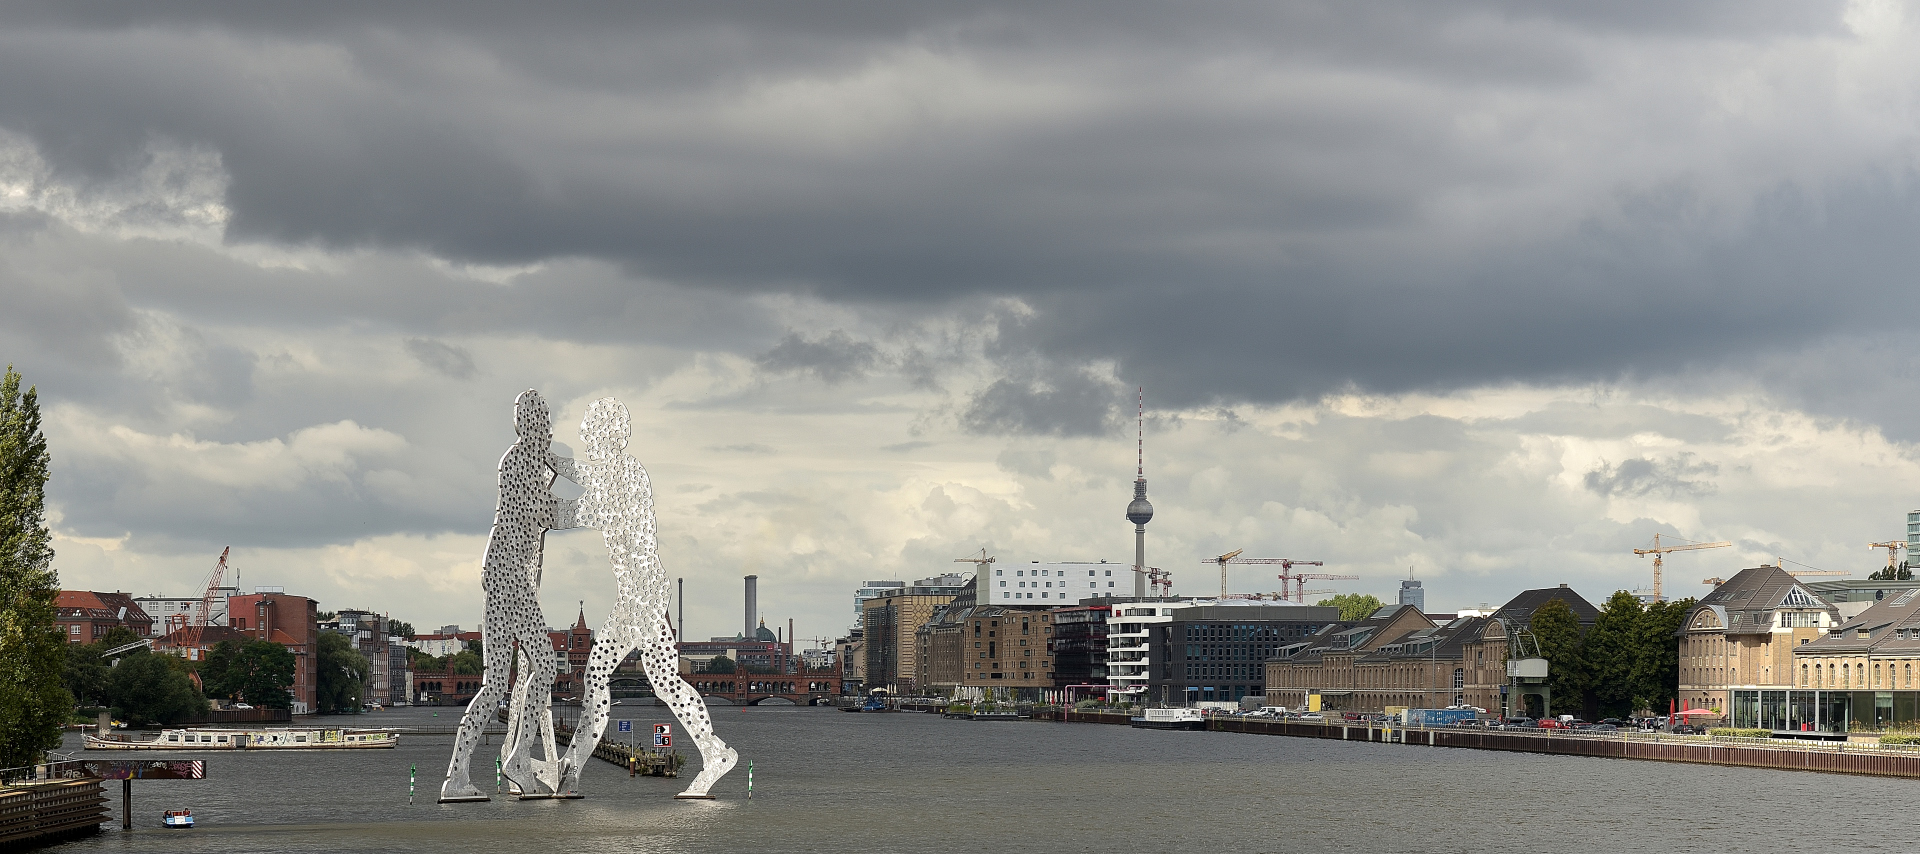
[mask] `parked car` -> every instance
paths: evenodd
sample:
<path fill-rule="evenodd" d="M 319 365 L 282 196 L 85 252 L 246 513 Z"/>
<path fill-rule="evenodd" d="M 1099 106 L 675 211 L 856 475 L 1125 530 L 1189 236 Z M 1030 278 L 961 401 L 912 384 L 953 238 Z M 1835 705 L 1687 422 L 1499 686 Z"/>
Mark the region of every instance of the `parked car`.
<path fill-rule="evenodd" d="M 1614 733 L 1618 732 L 1620 728 L 1612 724 L 1602 723 L 1591 727 L 1588 731 L 1595 734 L 1608 733 Z"/>
<path fill-rule="evenodd" d="M 1570 725 L 1557 719 L 1550 718 L 1542 719 L 1537 722 L 1537 728 L 1545 730 L 1567 730 L 1572 728 Z"/>

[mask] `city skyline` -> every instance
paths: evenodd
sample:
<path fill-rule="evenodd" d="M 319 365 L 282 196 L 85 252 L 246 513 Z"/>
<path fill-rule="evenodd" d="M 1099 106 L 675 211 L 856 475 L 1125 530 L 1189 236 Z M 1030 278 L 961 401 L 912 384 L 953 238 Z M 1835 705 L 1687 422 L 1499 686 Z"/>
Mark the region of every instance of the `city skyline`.
<path fill-rule="evenodd" d="M 1910 332 L 1920 199 L 1912 188 L 1917 21 L 1901 5 L 1513 10 L 1482 4 L 1406 4 L 1374 18 L 1203 4 L 1176 16 L 1150 5 L 1001 11 L 822 4 L 798 20 L 767 10 L 497 12 L 21 9 L 0 31 L 0 354 L 39 387 L 53 463 L 49 502 L 63 587 L 191 596 L 224 545 L 245 578 L 341 608 L 373 608 L 420 626 L 479 622 L 479 564 L 515 393 L 540 388 L 570 449 L 587 401 L 617 395 L 634 410 L 633 453 L 656 478 L 666 572 L 687 579 L 688 637 L 730 633 L 742 575 L 760 575 L 762 611 L 811 638 L 845 631 L 847 598 L 863 580 L 925 578 L 984 548 L 1004 562 L 1131 561 L 1132 393 L 1143 385 L 1154 513 L 1146 562 L 1172 571 L 1177 595 L 1217 589 L 1216 554 L 1310 559 L 1363 579 L 1331 585 L 1391 601 L 1410 564 L 1437 612 L 1567 581 L 1593 599 L 1651 583 L 1650 561 L 1632 555 L 1657 533 L 1735 545 L 1668 561 L 1670 597 L 1776 557 L 1863 577 L 1885 562 L 1867 543 L 1902 538 L 1920 468 Z M 549 624 L 602 619 L 613 589 L 592 531 L 551 535 L 543 591 Z M 1277 579 L 1235 568 L 1235 591 L 1272 591 Z"/>

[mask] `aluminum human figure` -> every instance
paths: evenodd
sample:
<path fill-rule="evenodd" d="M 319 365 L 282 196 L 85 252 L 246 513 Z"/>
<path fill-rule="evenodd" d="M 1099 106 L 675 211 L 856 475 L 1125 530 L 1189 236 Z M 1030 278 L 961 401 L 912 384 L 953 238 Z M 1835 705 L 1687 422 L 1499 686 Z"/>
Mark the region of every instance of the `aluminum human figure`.
<path fill-rule="evenodd" d="M 482 586 L 487 598 L 482 630 L 485 673 L 482 688 L 469 704 L 463 716 L 440 797 L 441 802 L 489 799 L 469 781 L 470 757 L 501 698 L 507 693 L 511 670 L 518 657 L 520 691 L 509 709 L 508 736 L 502 750 L 503 774 L 525 795 L 550 795 L 557 790 L 558 767 L 546 686 L 552 686 L 556 671 L 536 591 L 546 530 L 578 527 L 576 502 L 556 498 L 551 491 L 557 464 L 551 450 L 551 418 L 544 399 L 531 388 L 515 398 L 515 439 L 499 464 L 496 514 L 483 561 Z M 537 738 L 545 748 L 544 761 L 533 760 L 529 753 Z"/>
<path fill-rule="evenodd" d="M 668 705 L 702 755 L 702 770 L 679 798 L 709 798 L 709 788 L 737 764 L 738 754 L 714 734 L 711 717 L 701 695 L 679 675 L 677 646 L 667 619 L 671 585 L 657 554 L 655 515 L 649 476 L 640 462 L 625 452 L 630 434 L 630 413 L 619 401 L 607 397 L 590 403 L 580 431 L 587 458 L 557 470 L 583 487 L 578 509 L 580 523 L 601 530 L 619 593 L 603 630 L 596 636 L 585 674 L 581 718 L 562 765 L 561 792 L 576 792 L 581 771 L 604 732 L 610 711 L 609 680 L 616 666 L 635 648 L 656 696 Z"/>

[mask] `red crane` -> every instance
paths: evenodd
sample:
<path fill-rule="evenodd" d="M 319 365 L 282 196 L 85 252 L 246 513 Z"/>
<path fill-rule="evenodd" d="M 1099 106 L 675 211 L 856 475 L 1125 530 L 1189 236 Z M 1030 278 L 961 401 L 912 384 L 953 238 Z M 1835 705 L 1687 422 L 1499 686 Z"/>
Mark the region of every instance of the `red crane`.
<path fill-rule="evenodd" d="M 193 643 L 198 644 L 204 635 L 204 629 L 210 624 L 214 598 L 223 581 L 230 550 L 230 546 L 224 548 L 206 583 L 202 599 L 194 615 Z"/>

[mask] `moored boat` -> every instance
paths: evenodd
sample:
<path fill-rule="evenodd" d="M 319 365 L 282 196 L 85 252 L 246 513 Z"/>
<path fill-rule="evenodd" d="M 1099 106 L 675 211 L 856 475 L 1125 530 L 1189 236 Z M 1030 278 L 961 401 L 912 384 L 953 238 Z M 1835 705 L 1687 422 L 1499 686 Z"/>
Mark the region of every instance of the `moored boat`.
<path fill-rule="evenodd" d="M 383 749 L 397 746 L 398 734 L 384 731 L 333 729 L 303 729 L 288 728 L 260 730 L 234 729 L 165 729 L 151 740 L 135 740 L 129 736 L 101 737 L 89 734 L 84 738 L 84 748 L 91 750 L 163 750 L 186 751 L 284 749 Z"/>
<path fill-rule="evenodd" d="M 1179 730 L 1201 730 L 1205 728 L 1205 719 L 1200 710 L 1189 708 L 1176 708 L 1174 709 L 1147 709 L 1143 716 L 1131 718 L 1130 723 L 1132 727 L 1141 728 Z"/>

